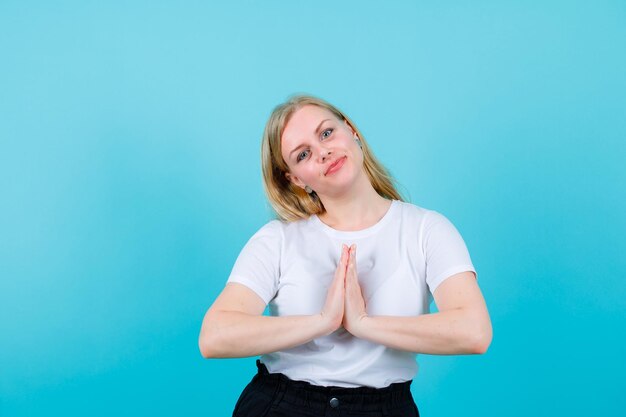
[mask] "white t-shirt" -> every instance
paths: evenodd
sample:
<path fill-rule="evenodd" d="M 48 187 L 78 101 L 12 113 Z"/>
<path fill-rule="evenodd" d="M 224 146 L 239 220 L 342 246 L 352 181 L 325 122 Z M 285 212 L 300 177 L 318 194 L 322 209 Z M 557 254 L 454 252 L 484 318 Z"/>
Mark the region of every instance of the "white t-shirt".
<path fill-rule="evenodd" d="M 440 213 L 393 199 L 386 214 L 375 225 L 359 231 L 338 231 L 325 224 L 315 214 L 304 220 L 285 222 L 272 220 L 255 233 L 245 245 L 235 263 L 228 281 L 240 283 L 250 288 L 269 305 L 269 313 L 274 316 L 305 315 L 317 314 L 322 310 L 329 287 L 340 259 L 342 244 L 357 244 L 357 274 L 364 296 L 368 315 L 415 316 L 429 312 L 429 305 L 435 290 L 446 278 L 463 271 L 475 271 L 463 239 L 452 223 Z M 379 388 L 413 379 L 418 369 L 415 353 L 394 349 L 354 337 L 341 327 L 331 334 L 290 349 L 262 355 L 261 360 L 271 373 L 281 372 L 291 379 L 306 381 L 316 385 L 349 387 L 366 386 Z"/>

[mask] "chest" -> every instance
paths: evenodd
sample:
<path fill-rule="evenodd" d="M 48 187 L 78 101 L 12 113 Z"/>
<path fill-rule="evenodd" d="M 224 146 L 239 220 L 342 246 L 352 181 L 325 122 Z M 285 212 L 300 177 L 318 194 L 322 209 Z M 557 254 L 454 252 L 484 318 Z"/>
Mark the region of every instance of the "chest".
<path fill-rule="evenodd" d="M 368 239 L 352 242 L 340 242 L 330 238 L 317 240 L 316 244 L 300 245 L 292 245 L 286 248 L 281 261 L 281 270 L 277 295 L 270 304 L 270 309 L 273 315 L 307 315 L 320 313 L 325 302 L 328 289 L 335 275 L 340 259 L 342 243 L 357 243 L 357 274 L 365 301 L 368 314 L 405 316 L 422 314 L 428 307 L 428 295 L 424 278 L 425 264 L 419 251 L 399 239 Z"/>

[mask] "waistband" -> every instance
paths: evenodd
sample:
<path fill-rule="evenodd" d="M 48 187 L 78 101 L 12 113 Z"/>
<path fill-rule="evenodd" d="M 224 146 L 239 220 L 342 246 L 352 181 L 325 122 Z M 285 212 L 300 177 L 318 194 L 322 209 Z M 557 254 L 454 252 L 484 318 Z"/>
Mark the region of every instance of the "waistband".
<path fill-rule="evenodd" d="M 394 383 L 384 388 L 362 387 L 353 388 L 332 386 L 318 386 L 305 381 L 298 381 L 292 380 L 282 373 L 270 373 L 264 364 L 257 359 L 256 363 L 258 371 L 252 382 L 261 391 L 273 397 L 279 396 L 279 401 L 284 401 L 295 406 L 305 407 L 322 411 L 328 407 L 335 408 L 369 411 L 382 410 L 388 410 L 404 406 L 414 401 L 410 390 L 411 380 L 399 383 Z"/>

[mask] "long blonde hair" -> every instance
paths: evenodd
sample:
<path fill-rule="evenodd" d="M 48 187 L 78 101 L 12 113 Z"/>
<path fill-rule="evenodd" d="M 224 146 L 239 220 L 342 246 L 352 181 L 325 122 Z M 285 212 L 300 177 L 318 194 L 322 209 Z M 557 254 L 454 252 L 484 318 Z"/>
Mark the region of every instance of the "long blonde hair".
<path fill-rule="evenodd" d="M 301 188 L 290 182 L 285 175 L 289 170 L 281 152 L 281 139 L 284 128 L 295 111 L 306 105 L 314 105 L 329 110 L 340 120 L 345 120 L 356 133 L 361 141 L 365 171 L 373 187 L 379 195 L 385 198 L 404 201 L 394 185 L 395 181 L 382 164 L 375 158 L 363 136 L 354 123 L 342 112 L 334 106 L 319 98 L 308 95 L 294 95 L 285 102 L 275 107 L 266 124 L 261 145 L 261 160 L 264 188 L 270 203 L 279 218 L 284 221 L 291 221 L 308 218 L 311 214 L 321 214 L 325 212 L 325 208 L 315 192 L 309 194 Z"/>

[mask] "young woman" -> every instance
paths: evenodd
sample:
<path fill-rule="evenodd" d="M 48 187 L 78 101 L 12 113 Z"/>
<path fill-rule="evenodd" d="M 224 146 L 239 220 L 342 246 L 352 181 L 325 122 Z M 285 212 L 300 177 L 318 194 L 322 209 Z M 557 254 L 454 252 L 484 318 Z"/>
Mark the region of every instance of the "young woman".
<path fill-rule="evenodd" d="M 266 125 L 262 143 L 262 163 L 265 191 L 278 217 L 260 228 L 247 242 L 236 261 L 227 284 L 204 317 L 199 339 L 201 354 L 207 358 L 262 356 L 257 362 L 258 372 L 240 396 L 232 415 L 286 417 L 334 415 L 367 416 L 420 416 L 409 387 L 417 372 L 416 354 L 483 354 L 493 338 L 490 319 L 466 245 L 456 228 L 442 214 L 403 201 L 384 167 L 376 159 L 355 124 L 333 105 L 312 96 L 296 96 L 275 108 Z M 440 311 L 428 315 L 431 295 Z M 270 316 L 262 315 L 268 303 Z"/>

